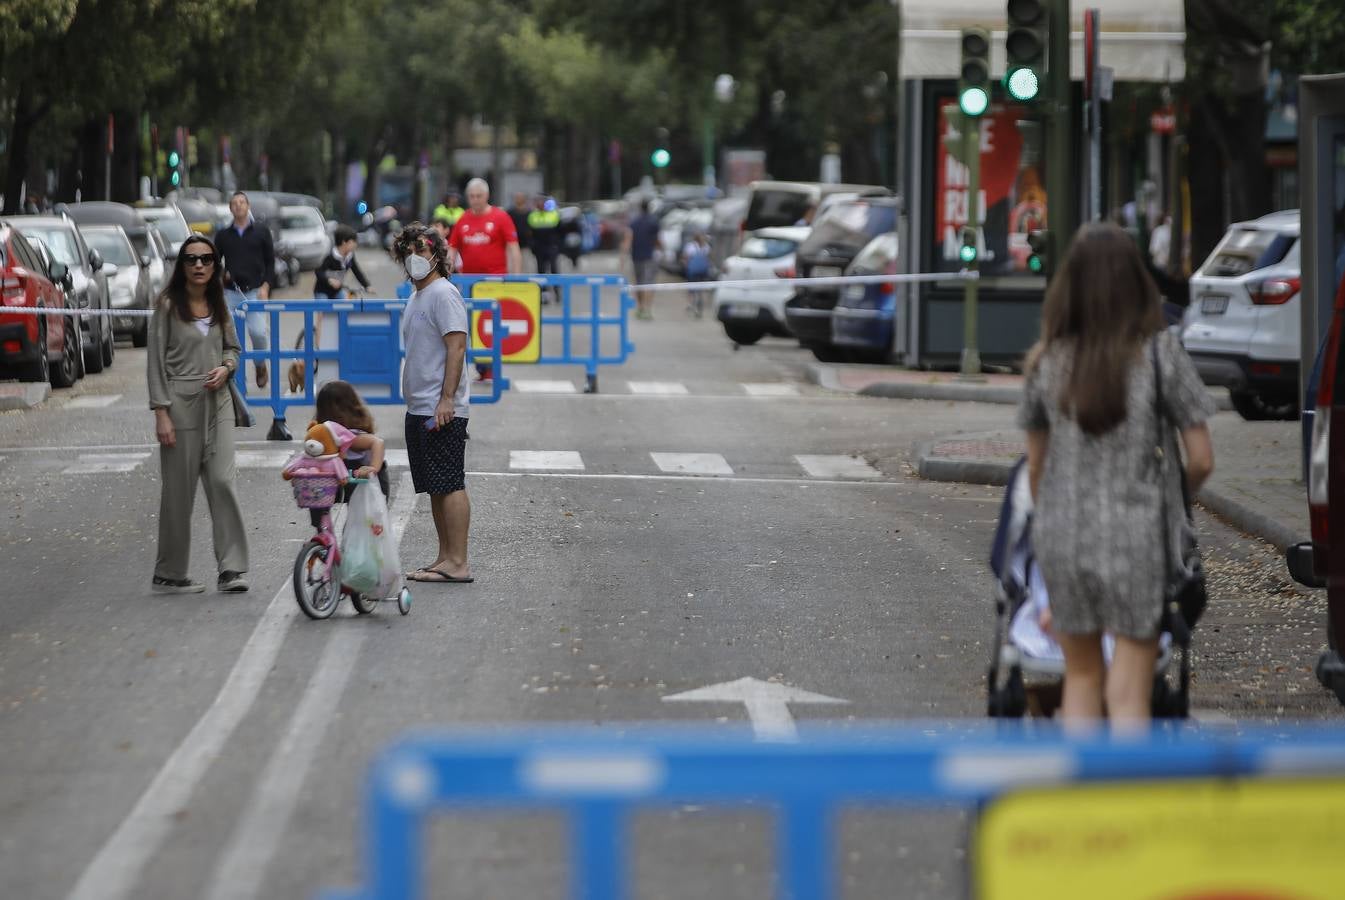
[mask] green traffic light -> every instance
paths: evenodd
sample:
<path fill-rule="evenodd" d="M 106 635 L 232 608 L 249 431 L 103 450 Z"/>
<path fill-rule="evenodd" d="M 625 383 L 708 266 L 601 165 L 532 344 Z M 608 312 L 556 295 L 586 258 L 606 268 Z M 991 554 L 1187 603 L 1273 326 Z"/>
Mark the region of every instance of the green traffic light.
<path fill-rule="evenodd" d="M 174 170 L 171 174 L 170 179 L 171 183 L 174 187 L 179 186 L 181 179 L 180 172 Z"/>
<path fill-rule="evenodd" d="M 978 117 L 985 113 L 989 105 L 989 94 L 983 87 L 974 86 L 964 89 L 959 98 L 959 105 L 963 113 L 969 116 Z"/>
<path fill-rule="evenodd" d="M 959 256 L 962 262 L 969 264 L 976 261 L 977 257 L 977 248 L 971 244 L 964 244 L 959 251 Z"/>
<path fill-rule="evenodd" d="M 1027 264 L 1029 270 L 1035 274 L 1041 274 L 1044 268 L 1044 264 L 1043 259 L 1039 256 L 1034 254 L 1028 257 Z"/>
<path fill-rule="evenodd" d="M 670 164 L 671 156 L 670 152 L 664 148 L 658 148 L 653 151 L 650 158 L 652 165 L 656 168 L 665 168 Z"/>
<path fill-rule="evenodd" d="M 1040 89 L 1040 82 L 1038 74 L 1032 69 L 1027 67 L 1020 67 L 1010 71 L 1006 79 L 1006 86 L 1009 93 L 1014 99 L 1021 101 L 1028 101 L 1037 97 Z"/>
<path fill-rule="evenodd" d="M 175 168 L 179 165 L 180 157 L 176 151 L 170 151 L 168 158 L 168 164 L 170 168 Z"/>

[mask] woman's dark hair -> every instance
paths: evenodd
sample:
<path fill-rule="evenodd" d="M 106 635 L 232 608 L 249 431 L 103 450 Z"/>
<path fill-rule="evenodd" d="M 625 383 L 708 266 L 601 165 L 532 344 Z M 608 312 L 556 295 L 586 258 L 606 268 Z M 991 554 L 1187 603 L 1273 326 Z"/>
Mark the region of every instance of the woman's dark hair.
<path fill-rule="evenodd" d="M 221 325 L 230 314 L 224 295 L 221 259 L 213 243 L 201 233 L 191 233 L 180 246 L 172 274 L 160 297 L 160 302 L 170 306 L 184 322 L 192 322 L 193 318 L 188 300 L 185 257 L 192 246 L 203 246 L 215 259 L 209 280 L 205 286 L 205 295 L 212 319 Z M 200 255 L 202 251 L 198 249 L 194 255 Z"/>
<path fill-rule="evenodd" d="M 333 244 L 337 247 L 349 241 L 353 241 L 357 239 L 357 235 L 353 228 L 347 225 L 340 225 L 334 230 L 333 237 Z"/>
<path fill-rule="evenodd" d="M 436 230 L 416 221 L 401 229 L 394 241 L 393 250 L 398 261 L 402 261 L 424 247 L 429 248 L 434 258 L 434 264 L 439 274 L 446 278 L 450 277 L 447 242 Z"/>
<path fill-rule="evenodd" d="M 1060 395 L 1060 409 L 1090 435 L 1103 435 L 1126 418 L 1129 371 L 1145 341 L 1164 327 L 1157 287 L 1148 272 L 1133 239 L 1115 224 L 1097 222 L 1079 229 L 1046 293 L 1043 310 L 1041 339 L 1028 356 L 1027 372 L 1034 371 L 1045 353 L 1058 343 L 1072 348 L 1065 388 Z"/>
<path fill-rule="evenodd" d="M 318 392 L 315 405 L 315 419 L 320 422 L 335 421 L 352 430 L 357 430 L 372 434 L 375 430 L 373 416 L 354 387 L 343 381 L 335 380 L 325 384 Z"/>

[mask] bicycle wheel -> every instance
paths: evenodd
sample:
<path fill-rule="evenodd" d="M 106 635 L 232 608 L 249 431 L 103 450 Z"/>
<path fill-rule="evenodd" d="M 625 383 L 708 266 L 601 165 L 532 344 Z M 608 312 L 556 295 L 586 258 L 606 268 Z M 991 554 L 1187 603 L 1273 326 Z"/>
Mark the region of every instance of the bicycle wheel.
<path fill-rule="evenodd" d="M 328 575 L 326 569 L 327 547 L 315 540 L 310 540 L 304 545 L 295 561 L 293 579 L 293 585 L 296 601 L 303 612 L 312 619 L 324 619 L 330 617 L 338 605 L 340 597 L 339 572 L 335 566 Z"/>
<path fill-rule="evenodd" d="M 379 602 L 379 598 L 367 596 L 357 592 L 351 592 L 350 597 L 353 605 L 357 612 L 361 614 L 368 614 L 374 612 Z"/>
<path fill-rule="evenodd" d="M 403 587 L 399 593 L 397 599 L 399 611 L 403 615 L 407 615 L 410 610 L 412 598 L 409 588 Z"/>

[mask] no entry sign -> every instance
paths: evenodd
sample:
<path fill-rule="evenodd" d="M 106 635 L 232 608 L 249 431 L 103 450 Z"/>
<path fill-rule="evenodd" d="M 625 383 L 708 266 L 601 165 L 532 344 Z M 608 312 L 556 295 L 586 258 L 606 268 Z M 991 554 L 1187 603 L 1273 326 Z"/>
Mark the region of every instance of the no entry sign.
<path fill-rule="evenodd" d="M 487 313 L 473 312 L 472 319 L 473 346 L 492 349 L 497 336 L 501 341 L 502 360 L 507 363 L 536 363 L 540 357 L 541 329 L 541 295 L 539 285 L 529 282 L 478 282 L 473 286 L 472 299 L 487 299 L 499 301 L 503 335 L 495 335 L 492 317 Z"/>

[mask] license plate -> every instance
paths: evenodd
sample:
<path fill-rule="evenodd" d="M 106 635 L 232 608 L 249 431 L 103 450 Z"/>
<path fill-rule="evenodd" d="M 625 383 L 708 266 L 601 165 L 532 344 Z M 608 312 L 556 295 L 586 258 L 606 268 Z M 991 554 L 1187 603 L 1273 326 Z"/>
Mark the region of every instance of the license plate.
<path fill-rule="evenodd" d="M 811 277 L 831 277 L 840 276 L 842 272 L 841 268 L 828 266 L 815 266 L 810 273 Z"/>
<path fill-rule="evenodd" d="M 1208 294 L 1201 297 L 1201 313 L 1208 315 L 1221 315 L 1226 312 L 1229 302 L 1229 297 L 1226 295 L 1214 295 Z"/>
<path fill-rule="evenodd" d="M 758 314 L 758 307 L 752 304 L 732 303 L 726 305 L 726 312 L 729 317 L 738 318 L 757 318 Z"/>

